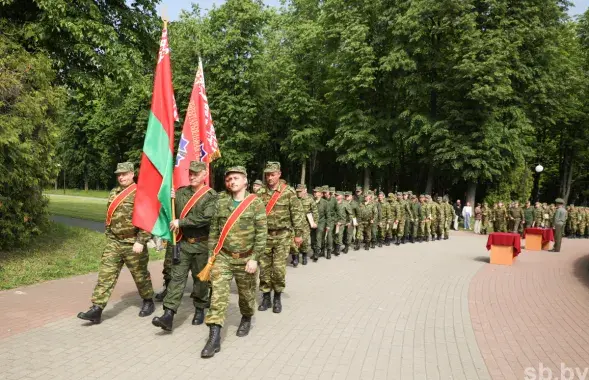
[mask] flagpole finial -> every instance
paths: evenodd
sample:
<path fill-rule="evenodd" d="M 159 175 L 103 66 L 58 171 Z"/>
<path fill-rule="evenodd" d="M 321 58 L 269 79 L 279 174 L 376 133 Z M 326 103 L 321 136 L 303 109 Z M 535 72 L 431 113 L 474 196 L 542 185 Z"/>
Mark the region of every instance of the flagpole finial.
<path fill-rule="evenodd" d="M 164 24 L 164 28 L 166 28 L 169 21 L 168 13 L 167 10 L 167 6 L 163 5 L 160 10 L 161 18 L 162 19 Z"/>

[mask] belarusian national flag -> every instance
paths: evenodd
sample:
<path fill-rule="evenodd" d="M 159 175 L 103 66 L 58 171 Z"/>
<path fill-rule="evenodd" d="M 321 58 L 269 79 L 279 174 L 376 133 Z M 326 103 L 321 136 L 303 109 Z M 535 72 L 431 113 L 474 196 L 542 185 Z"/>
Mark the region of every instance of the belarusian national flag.
<path fill-rule="evenodd" d="M 176 189 L 180 187 L 189 185 L 188 173 L 190 161 L 195 160 L 205 162 L 208 164 L 220 156 L 220 152 L 206 94 L 203 67 L 199 57 L 199 63 L 190 99 L 178 148 L 174 173 L 174 185 Z M 209 183 L 208 177 L 206 182 Z"/>
<path fill-rule="evenodd" d="M 172 240 L 169 225 L 172 219 L 171 196 L 173 172 L 174 123 L 178 120 L 176 106 L 173 92 L 170 55 L 168 41 L 167 26 L 164 24 L 155 74 L 151 108 L 140 167 L 132 221 L 135 226 L 167 240 Z"/>

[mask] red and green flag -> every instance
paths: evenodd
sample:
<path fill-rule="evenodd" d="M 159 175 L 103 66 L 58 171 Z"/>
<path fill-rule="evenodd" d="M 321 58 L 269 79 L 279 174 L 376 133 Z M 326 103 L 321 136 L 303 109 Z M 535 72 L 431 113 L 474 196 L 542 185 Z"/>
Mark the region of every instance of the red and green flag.
<path fill-rule="evenodd" d="M 168 43 L 167 25 L 164 24 L 160 45 L 154 81 L 151 107 L 140 167 L 132 221 L 135 226 L 153 234 L 168 240 L 172 240 L 169 226 L 172 216 L 171 194 L 174 162 L 173 158 L 174 142 L 174 122 L 178 120 L 177 111 L 173 92 L 169 44 Z"/>

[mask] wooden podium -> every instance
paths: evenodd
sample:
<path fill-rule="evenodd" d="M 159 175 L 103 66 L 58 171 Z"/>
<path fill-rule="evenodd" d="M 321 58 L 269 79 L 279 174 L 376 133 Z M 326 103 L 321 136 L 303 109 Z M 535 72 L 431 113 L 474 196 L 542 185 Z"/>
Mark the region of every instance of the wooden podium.
<path fill-rule="evenodd" d="M 525 243 L 525 249 L 535 251 L 548 250 L 549 248 L 549 242 L 542 244 L 542 239 L 543 239 L 542 235 L 528 233 L 526 236 Z"/>
<path fill-rule="evenodd" d="M 508 265 L 508 266 L 512 265 L 516 258 L 514 255 L 514 251 L 513 246 L 493 245 L 491 247 L 490 260 L 490 264 L 504 265 Z"/>

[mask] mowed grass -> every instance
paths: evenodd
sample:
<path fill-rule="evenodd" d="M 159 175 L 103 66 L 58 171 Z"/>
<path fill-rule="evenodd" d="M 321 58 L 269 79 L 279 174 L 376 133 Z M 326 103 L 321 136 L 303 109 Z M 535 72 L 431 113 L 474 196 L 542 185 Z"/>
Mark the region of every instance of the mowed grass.
<path fill-rule="evenodd" d="M 47 189 L 43 191 L 46 194 L 68 195 L 75 196 L 91 197 L 100 198 L 108 198 L 109 194 L 109 190 L 90 190 L 86 191 L 81 189 L 66 189 L 65 194 L 64 193 L 62 188 L 57 190 L 53 189 Z"/>
<path fill-rule="evenodd" d="M 98 270 L 101 255 L 105 246 L 106 239 L 104 234 L 81 228 L 72 227 L 52 222 L 48 231 L 42 236 L 31 241 L 30 245 L 25 247 L 6 252 L 0 251 L 0 290 L 9 289 L 45 281 L 94 272 Z M 150 248 L 150 260 L 159 260 L 163 258 L 165 251 L 157 252 Z"/>
<path fill-rule="evenodd" d="M 49 199 L 49 214 L 66 216 L 76 218 L 101 222 L 105 222 L 107 200 L 99 198 L 93 199 L 81 198 L 78 196 L 62 196 L 48 195 Z"/>

